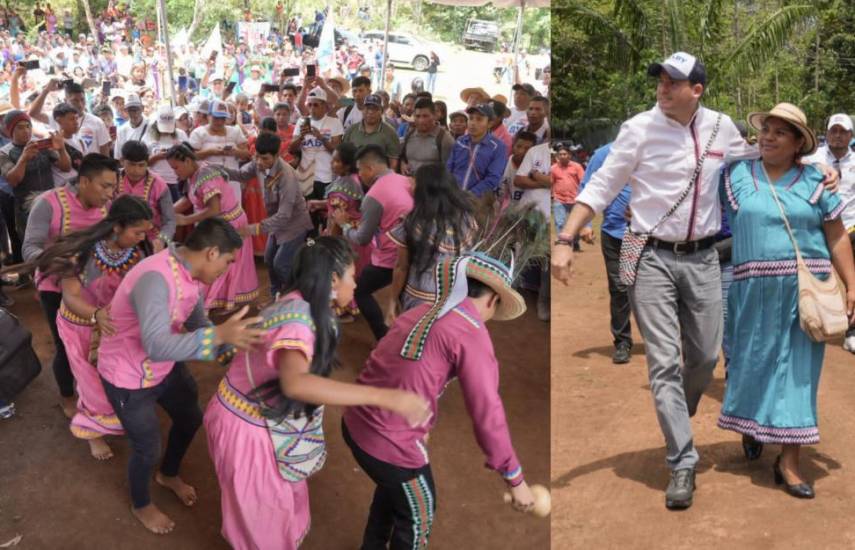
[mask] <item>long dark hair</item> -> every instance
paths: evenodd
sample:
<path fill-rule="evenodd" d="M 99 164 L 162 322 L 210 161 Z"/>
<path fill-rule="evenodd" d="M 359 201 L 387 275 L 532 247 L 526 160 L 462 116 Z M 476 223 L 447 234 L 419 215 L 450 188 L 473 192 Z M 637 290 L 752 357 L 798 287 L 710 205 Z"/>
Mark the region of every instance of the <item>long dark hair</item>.
<path fill-rule="evenodd" d="M 352 248 L 346 241 L 339 237 L 322 236 L 313 241 L 309 241 L 298 250 L 286 287 L 285 294 L 297 290 L 310 305 L 311 316 L 316 328 L 314 350 L 309 372 L 326 378 L 338 364 L 336 350 L 340 337 L 338 327 L 330 304 L 332 287 L 332 273 L 343 278 L 347 269 L 355 260 Z M 265 416 L 279 420 L 287 416 L 295 415 L 310 414 L 316 409 L 318 405 L 303 403 L 289 398 L 282 394 L 278 378 L 260 385 L 251 392 L 254 398 L 267 404 L 264 411 Z"/>
<path fill-rule="evenodd" d="M 474 206 L 468 194 L 460 188 L 454 176 L 442 164 L 427 164 L 417 169 L 415 175 L 414 207 L 403 223 L 406 233 L 406 245 L 409 253 L 411 269 L 419 276 L 433 268 L 440 245 L 445 239 L 446 234 L 450 234 L 453 240 L 456 256 L 461 253 L 461 244 L 467 232 L 471 229 L 474 216 Z"/>
<path fill-rule="evenodd" d="M 140 197 L 129 195 L 120 195 L 112 204 L 107 216 L 97 223 L 85 229 L 62 236 L 32 261 L 15 267 L 15 272 L 27 272 L 38 269 L 45 275 L 58 275 L 62 277 L 74 276 L 82 272 L 97 243 L 111 236 L 116 225 L 123 229 L 140 222 L 153 220 L 153 214 L 149 205 Z"/>

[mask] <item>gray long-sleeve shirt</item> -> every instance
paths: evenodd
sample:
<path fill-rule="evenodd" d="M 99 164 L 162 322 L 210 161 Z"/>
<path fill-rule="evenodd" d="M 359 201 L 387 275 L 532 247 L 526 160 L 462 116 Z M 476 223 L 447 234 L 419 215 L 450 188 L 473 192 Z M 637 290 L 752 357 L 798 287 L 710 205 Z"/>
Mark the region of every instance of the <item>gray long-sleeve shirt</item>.
<path fill-rule="evenodd" d="M 160 212 L 161 224 L 160 233 L 170 240 L 174 238 L 177 225 L 173 202 L 171 194 L 168 190 L 162 194 L 158 201 L 158 207 Z"/>
<path fill-rule="evenodd" d="M 33 260 L 41 254 L 47 245 L 49 236 L 50 226 L 53 214 L 53 209 L 49 201 L 45 200 L 37 200 L 35 204 L 31 210 L 27 220 L 26 230 L 22 247 L 22 253 L 24 261 L 29 262 Z"/>
<path fill-rule="evenodd" d="M 206 314 L 202 295 L 184 325 L 189 332 L 185 333 L 176 333 L 172 331 L 169 303 L 169 287 L 163 275 L 157 272 L 149 272 L 142 276 L 136 283 L 131 293 L 130 298 L 140 326 L 142 345 L 151 360 L 158 361 L 211 360 L 210 347 L 203 345 L 201 334 L 209 327 L 213 326 Z"/>
<path fill-rule="evenodd" d="M 269 171 L 262 170 L 254 160 L 237 170 L 225 168 L 229 177 L 237 181 L 245 182 L 257 177 L 262 191 L 268 217 L 260 222 L 262 233 L 272 234 L 279 244 L 303 237 L 313 227 L 306 202 L 294 169 L 280 158 L 279 157 Z"/>
<path fill-rule="evenodd" d="M 383 205 L 373 197 L 367 196 L 362 199 L 360 210 L 362 216 L 358 228 L 350 228 L 344 234 L 347 239 L 361 246 L 369 244 L 372 240 L 380 226 L 383 213 Z"/>

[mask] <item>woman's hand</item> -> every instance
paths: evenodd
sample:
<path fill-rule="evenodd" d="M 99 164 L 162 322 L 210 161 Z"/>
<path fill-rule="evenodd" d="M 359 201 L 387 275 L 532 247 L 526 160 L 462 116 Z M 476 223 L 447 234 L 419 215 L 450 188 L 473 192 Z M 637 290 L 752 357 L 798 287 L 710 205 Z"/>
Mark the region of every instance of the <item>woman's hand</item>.
<path fill-rule="evenodd" d="M 110 314 L 110 305 L 103 307 L 96 310 L 95 319 L 98 327 L 102 335 L 109 336 L 114 336 L 115 331 Z"/>

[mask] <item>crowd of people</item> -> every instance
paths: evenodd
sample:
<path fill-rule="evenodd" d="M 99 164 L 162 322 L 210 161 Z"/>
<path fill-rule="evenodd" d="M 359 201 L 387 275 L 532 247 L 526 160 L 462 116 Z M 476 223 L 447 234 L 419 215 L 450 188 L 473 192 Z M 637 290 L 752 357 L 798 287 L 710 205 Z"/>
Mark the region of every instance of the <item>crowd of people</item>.
<path fill-rule="evenodd" d="M 819 443 L 817 393 L 826 344 L 855 321 L 855 265 L 851 240 L 855 175 L 852 119 L 845 113 L 829 114 L 823 145 L 801 109 L 787 102 L 748 116 L 747 126 L 701 104 L 708 78 L 704 64 L 692 55 L 680 51 L 664 61 L 650 65 L 648 75 L 656 81 L 656 106 L 624 122 L 615 140 L 596 150 L 585 168 L 568 163 L 555 174 L 556 226 L 559 233 L 552 255 L 552 272 L 561 282 L 568 283 L 579 239 L 593 243 L 592 217 L 603 213 L 600 237 L 608 279 L 615 364 L 629 363 L 632 349 L 631 314 L 644 340 L 652 396 L 666 445 L 666 462 L 672 474 L 664 496 L 667 509 L 684 509 L 693 504 L 698 456 L 690 424 L 722 350 L 727 384 L 717 426 L 741 434 L 744 458 L 757 461 L 767 444 L 782 446 L 772 468 L 774 482 L 796 498 L 814 498 L 816 492 L 800 466 L 801 446 Z M 824 283 L 833 286 L 820 324 L 800 301 Z M 855 332 L 845 333 L 844 348 L 855 353 Z M 570 193 L 562 192 L 558 182 L 566 179 Z"/>
<path fill-rule="evenodd" d="M 174 51 L 176 101 L 171 102 L 162 46 L 133 42 L 122 31 L 105 37 L 112 45 L 101 50 L 93 36 L 63 36 L 45 28 L 34 45 L 0 30 L 6 60 L 0 138 L 0 252 L 4 258 L 3 285 L 34 286 L 55 346 L 52 368 L 72 436 L 86 441 L 95 460 L 114 456 L 105 436 L 125 435 L 130 443 L 128 482 L 134 516 L 151 532 L 167 534 L 175 525 L 149 498 L 151 476 L 189 506 L 196 502 L 196 491 L 179 476 L 181 461 L 198 428 L 204 425 L 222 493 L 223 535 L 234 548 L 295 548 L 310 528 L 306 479 L 324 466 L 323 407 L 346 406 L 342 434 L 361 468 L 377 485 L 363 542 L 365 548 L 426 546 L 437 503 L 426 445 L 445 383 L 457 377 L 488 465 L 505 479 L 517 510 L 530 510 L 534 501 L 513 448 L 498 388 L 498 367 L 485 321 L 517 319 L 526 309 L 519 285 L 538 293 L 538 317 L 549 321 L 548 271 L 525 258 L 531 243 L 503 243 L 511 255 L 482 251 L 496 236 L 478 217 L 479 209 L 546 228 L 550 215 L 549 101 L 529 83 L 515 82 L 507 96 L 492 96 L 478 86 L 460 89 L 461 110 L 452 113 L 424 87 L 395 91 L 394 67 L 380 80 L 342 56 L 339 68 L 322 75 L 312 50 L 270 40 L 253 51 L 265 61 L 250 61 L 246 44 L 227 44 L 219 60 L 190 45 Z M 374 335 L 373 348 L 355 385 L 330 379 L 342 330 L 361 315 Z M 215 360 L 231 365 L 203 414 L 187 360 Z M 154 406 L 162 407 L 173 421 L 164 452 Z M 261 256 L 271 287 L 260 292 L 256 256 Z M 15 301 L 0 288 L 0 306 L 15 310 Z M 14 416 L 14 404 L 0 401 L 0 414 Z M 373 293 L 388 287 L 388 303 L 379 304 Z"/>

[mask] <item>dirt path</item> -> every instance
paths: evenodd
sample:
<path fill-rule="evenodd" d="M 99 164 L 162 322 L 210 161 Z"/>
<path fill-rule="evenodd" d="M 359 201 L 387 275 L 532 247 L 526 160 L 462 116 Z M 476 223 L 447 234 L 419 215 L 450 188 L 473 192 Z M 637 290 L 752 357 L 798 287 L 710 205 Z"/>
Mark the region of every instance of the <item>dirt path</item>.
<path fill-rule="evenodd" d="M 229 547 L 220 536 L 219 491 L 202 430 L 196 436 L 183 464 L 182 476 L 198 490 L 200 500 L 194 509 L 187 509 L 163 489 L 153 485 L 152 497 L 177 523 L 176 531 L 163 538 L 148 533 L 130 517 L 125 473 L 128 448 L 125 438 L 109 438 L 117 457 L 106 463 L 97 463 L 89 454 L 86 442 L 73 438 L 56 403 L 57 391 L 50 367 L 53 345 L 32 290 L 11 293 L 18 303 L 12 309 L 33 330 L 36 350 L 44 365 L 41 376 L 15 400 L 18 416 L 0 424 L 0 545 L 20 533 L 24 538 L 16 548 L 73 550 L 94 548 L 210 550 Z M 547 548 L 549 539 L 549 522 L 519 515 L 502 502 L 504 485 L 496 474 L 483 468 L 484 458 L 475 441 L 458 385 L 452 383 L 442 399 L 439 424 L 431 437 L 431 455 L 438 492 L 438 511 L 431 538 L 431 548 Z M 528 313 L 518 321 L 490 324 L 496 351 L 502 364 L 501 386 L 514 443 L 529 480 L 546 484 L 549 474 L 549 421 L 548 326 L 536 319 L 533 299 Z M 302 549 L 357 549 L 374 487 L 357 466 L 340 435 L 341 408 L 328 408 L 325 425 L 330 455 L 324 469 L 310 480 L 312 529 Z M 353 381 L 369 350 L 370 332 L 362 320 L 346 326 L 340 354 L 344 365 L 334 378 Z M 191 364 L 204 409 L 224 371 L 208 364 Z"/>
<path fill-rule="evenodd" d="M 619 366 L 611 364 L 612 343 L 609 328 L 609 307 L 604 265 L 598 245 L 581 253 L 572 287 L 553 286 L 552 390 L 552 488 L 553 492 L 552 547 L 557 549 L 582 548 L 801 548 L 850 549 L 855 547 L 855 527 L 852 522 L 855 504 L 855 424 L 851 420 L 855 411 L 855 358 L 836 345 L 828 347 L 819 396 L 820 423 L 822 443 L 803 452 L 803 471 L 815 484 L 817 498 L 813 501 L 797 501 L 773 485 L 771 467 L 779 447 L 768 445 L 759 461 L 749 464 L 744 460 L 738 435 L 715 427 L 724 391 L 723 369 L 720 365 L 692 423 L 695 443 L 701 455 L 694 506 L 685 512 L 668 512 L 664 506 L 664 490 L 668 481 L 663 438 L 658 426 L 648 385 L 643 345 L 636 344 L 631 364 Z"/>

